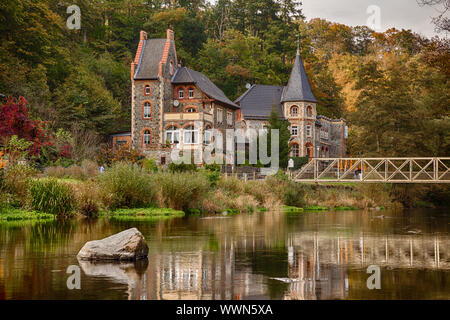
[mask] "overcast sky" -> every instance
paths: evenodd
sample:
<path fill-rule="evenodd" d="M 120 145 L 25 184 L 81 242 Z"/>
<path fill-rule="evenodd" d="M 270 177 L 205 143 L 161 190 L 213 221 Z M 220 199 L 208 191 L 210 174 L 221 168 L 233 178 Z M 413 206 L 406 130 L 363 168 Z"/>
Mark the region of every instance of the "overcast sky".
<path fill-rule="evenodd" d="M 439 14 L 433 7 L 420 7 L 415 0 L 302 0 L 303 4 L 302 9 L 307 20 L 319 17 L 331 21 L 353 26 L 360 25 L 366 25 L 370 14 L 366 13 L 367 9 L 370 5 L 377 5 L 380 9 L 380 21 L 381 31 L 394 27 L 398 29 L 410 29 L 416 32 L 429 37 L 436 35 L 434 31 L 434 26 L 431 21 L 431 18 Z M 445 36 L 441 32 L 440 37 Z"/>

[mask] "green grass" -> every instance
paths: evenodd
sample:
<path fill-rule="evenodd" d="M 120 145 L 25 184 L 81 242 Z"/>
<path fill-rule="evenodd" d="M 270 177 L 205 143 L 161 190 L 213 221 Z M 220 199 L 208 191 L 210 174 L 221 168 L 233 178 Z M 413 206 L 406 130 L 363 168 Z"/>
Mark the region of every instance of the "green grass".
<path fill-rule="evenodd" d="M 345 211 L 360 210 L 359 208 L 350 206 L 337 206 L 332 209 L 335 211 Z"/>
<path fill-rule="evenodd" d="M 14 221 L 37 220 L 50 220 L 54 219 L 54 215 L 51 214 L 34 211 L 29 211 L 21 209 L 13 208 L 9 208 L 1 211 L 0 212 L 0 221 Z"/>
<path fill-rule="evenodd" d="M 283 211 L 286 213 L 299 213 L 304 212 L 304 209 L 302 208 L 291 206 L 283 206 Z"/>
<path fill-rule="evenodd" d="M 151 207 L 149 208 L 143 208 L 121 209 L 117 209 L 113 211 L 105 212 L 101 212 L 99 216 L 107 217 L 114 220 L 133 221 L 145 221 L 163 219 L 180 217 L 184 217 L 185 213 L 181 211 L 168 208 L 155 208 Z"/>
<path fill-rule="evenodd" d="M 303 208 L 307 211 L 329 211 L 330 209 L 329 207 L 321 206 L 310 206 Z"/>

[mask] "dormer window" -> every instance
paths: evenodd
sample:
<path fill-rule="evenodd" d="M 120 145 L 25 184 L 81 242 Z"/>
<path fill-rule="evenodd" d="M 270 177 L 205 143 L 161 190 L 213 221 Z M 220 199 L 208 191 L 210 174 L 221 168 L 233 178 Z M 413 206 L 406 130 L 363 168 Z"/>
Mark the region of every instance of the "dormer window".
<path fill-rule="evenodd" d="M 194 98 L 194 88 L 189 88 L 188 91 L 188 95 L 190 99 Z"/>
<path fill-rule="evenodd" d="M 184 97 L 184 90 L 183 88 L 179 88 L 178 91 L 178 97 L 179 99 L 183 99 Z"/>
<path fill-rule="evenodd" d="M 151 92 L 150 85 L 145 85 L 144 92 L 145 95 L 148 96 L 152 93 Z"/>

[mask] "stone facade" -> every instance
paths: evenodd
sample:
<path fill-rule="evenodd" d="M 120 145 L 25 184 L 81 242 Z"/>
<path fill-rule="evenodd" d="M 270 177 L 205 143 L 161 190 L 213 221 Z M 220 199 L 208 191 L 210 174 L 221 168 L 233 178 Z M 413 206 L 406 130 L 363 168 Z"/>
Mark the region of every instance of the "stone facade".
<path fill-rule="evenodd" d="M 346 129 L 344 120 L 329 119 L 318 115 L 316 109 L 317 103 L 311 91 L 299 52 L 287 87 L 263 86 L 254 86 L 235 102 L 230 101 L 218 87 L 202 74 L 178 64 L 174 32 L 168 29 L 166 39 L 147 39 L 147 34 L 142 31 L 135 59 L 131 65 L 132 99 L 131 147 L 140 150 L 149 157 L 153 157 L 160 165 L 171 162 L 171 151 L 175 149 L 193 151 L 202 156 L 205 147 L 209 144 L 210 130 L 216 129 L 223 133 L 223 147 L 226 151 L 226 130 L 239 128 L 244 129 L 262 129 L 267 126 L 271 108 L 275 102 L 282 118 L 289 120 L 292 135 L 289 143 L 292 147 L 292 156 L 329 157 L 345 157 L 345 140 L 344 133 Z"/>

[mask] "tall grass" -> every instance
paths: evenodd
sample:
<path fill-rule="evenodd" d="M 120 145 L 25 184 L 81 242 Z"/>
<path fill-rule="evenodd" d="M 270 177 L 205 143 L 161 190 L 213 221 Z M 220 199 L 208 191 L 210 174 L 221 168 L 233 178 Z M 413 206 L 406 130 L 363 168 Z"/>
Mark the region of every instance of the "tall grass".
<path fill-rule="evenodd" d="M 32 181 L 30 185 L 30 204 L 33 209 L 37 211 L 53 214 L 62 217 L 67 217 L 72 215 L 77 206 L 77 203 L 74 191 L 71 186 L 52 178 L 46 179 Z"/>
<path fill-rule="evenodd" d="M 156 200 L 156 190 L 154 180 L 150 179 L 150 175 L 137 166 L 129 163 L 116 163 L 110 168 L 106 170 L 103 174 L 99 175 L 97 180 L 102 192 L 102 200 L 106 207 L 110 209 L 123 208 L 127 207 L 130 208 L 150 205 Z"/>
<path fill-rule="evenodd" d="M 152 178 L 158 186 L 159 190 L 159 206 L 167 206 L 174 209 L 187 211 L 189 209 L 198 207 L 203 197 L 208 193 L 210 186 L 210 182 L 206 176 L 199 174 L 191 173 L 187 172 L 183 173 L 176 172 L 172 173 L 168 172 L 165 172 L 152 175 Z"/>

